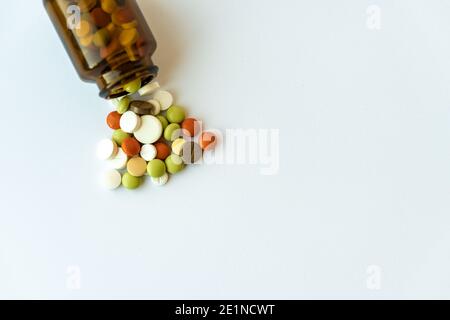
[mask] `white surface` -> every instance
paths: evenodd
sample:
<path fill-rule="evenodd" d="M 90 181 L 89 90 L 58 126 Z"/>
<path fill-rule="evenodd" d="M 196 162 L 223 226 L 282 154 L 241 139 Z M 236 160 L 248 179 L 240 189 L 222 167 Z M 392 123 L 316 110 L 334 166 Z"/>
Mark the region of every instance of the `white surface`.
<path fill-rule="evenodd" d="M 191 115 L 204 120 L 209 128 L 280 128 L 280 173 L 273 176 L 261 176 L 259 166 L 196 166 L 173 178 L 166 187 L 158 189 L 147 181 L 145 187 L 137 191 L 106 192 L 98 186 L 96 177 L 104 165 L 95 158 L 95 143 L 110 132 L 104 121 L 111 108 L 97 96 L 97 87 L 79 81 L 39 1 L 16 0 L 0 11 L 0 84 L 2 88 L 2 119 L 22 119 L 22 128 L 17 131 L 17 122 L 3 121 L 1 202 L 0 207 L 0 298 L 450 298 L 450 58 L 450 2 L 446 0 L 363 1 L 359 0 L 280 1 L 264 0 L 149 0 L 140 2 L 160 46 L 153 60 L 161 67 L 160 84 L 176 94 L 176 102 L 187 107 Z M 382 28 L 377 32 L 366 27 L 368 5 L 375 4 L 382 8 Z M 373 276 L 381 270 L 381 290 L 370 290 Z M 30 162 L 30 151 L 37 156 Z"/>

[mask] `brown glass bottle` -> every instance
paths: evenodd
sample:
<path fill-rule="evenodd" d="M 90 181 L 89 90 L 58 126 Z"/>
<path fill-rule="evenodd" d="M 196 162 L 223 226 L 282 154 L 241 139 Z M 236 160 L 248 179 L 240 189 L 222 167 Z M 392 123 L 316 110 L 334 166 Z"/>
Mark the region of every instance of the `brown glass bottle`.
<path fill-rule="evenodd" d="M 100 90 L 100 96 L 108 99 L 120 97 L 129 93 L 122 89 L 124 85 L 139 78 L 144 85 L 150 82 L 157 76 L 158 67 L 154 65 L 151 58 L 156 49 L 156 41 L 146 21 L 135 0 L 44 0 L 44 5 L 81 79 L 90 82 L 96 82 Z"/>

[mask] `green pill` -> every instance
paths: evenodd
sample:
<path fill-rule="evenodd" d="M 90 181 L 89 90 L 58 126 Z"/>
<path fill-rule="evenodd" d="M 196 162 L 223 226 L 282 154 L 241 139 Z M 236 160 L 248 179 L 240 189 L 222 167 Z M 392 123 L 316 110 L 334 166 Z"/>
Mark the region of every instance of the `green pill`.
<path fill-rule="evenodd" d="M 150 177 L 155 178 L 159 178 L 163 176 L 166 172 L 166 166 L 164 162 L 160 160 L 156 159 L 149 162 L 147 167 L 147 171 Z"/>
<path fill-rule="evenodd" d="M 185 110 L 181 107 L 177 106 L 171 106 L 167 111 L 167 120 L 171 123 L 179 123 L 183 122 L 186 116 Z"/>
<path fill-rule="evenodd" d="M 122 183 L 124 187 L 131 190 L 133 189 L 137 189 L 141 184 L 141 178 L 132 176 L 131 174 L 127 173 L 125 173 L 122 178 Z"/>
<path fill-rule="evenodd" d="M 123 114 L 128 111 L 130 103 L 130 99 L 127 97 L 123 97 L 118 103 L 117 107 L 117 111 L 119 114 Z"/>
<path fill-rule="evenodd" d="M 181 135 L 181 129 L 180 125 L 176 123 L 171 123 L 173 124 L 168 125 L 164 131 L 164 138 L 169 141 L 173 141 L 180 137 Z M 176 132 L 178 131 L 179 133 Z"/>
<path fill-rule="evenodd" d="M 119 146 L 121 146 L 124 140 L 130 137 L 130 134 L 124 132 L 123 130 L 119 129 L 114 131 L 112 138 Z"/>
<path fill-rule="evenodd" d="M 141 79 L 139 78 L 137 79 L 132 81 L 128 83 L 123 86 L 123 89 L 129 93 L 132 94 L 136 93 L 141 87 Z"/>
<path fill-rule="evenodd" d="M 185 165 L 181 157 L 178 156 L 174 154 L 172 154 L 165 160 L 166 168 L 167 166 L 167 171 L 171 174 L 175 174 L 181 171 L 185 168 Z"/>
<path fill-rule="evenodd" d="M 158 116 L 157 117 L 161 123 L 163 127 L 163 130 L 165 130 L 169 124 L 167 119 L 164 116 L 160 115 Z"/>

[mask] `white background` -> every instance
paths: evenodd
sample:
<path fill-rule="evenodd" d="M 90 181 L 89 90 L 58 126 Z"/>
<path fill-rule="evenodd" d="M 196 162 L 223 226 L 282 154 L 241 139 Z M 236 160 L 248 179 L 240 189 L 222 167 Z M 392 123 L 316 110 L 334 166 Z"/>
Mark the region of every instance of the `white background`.
<path fill-rule="evenodd" d="M 280 174 L 262 177 L 259 166 L 196 166 L 173 178 L 166 188 L 157 189 L 148 184 L 138 191 L 107 192 L 98 187 L 97 176 L 104 166 L 95 157 L 96 142 L 110 134 L 104 119 L 111 108 L 97 96 L 97 86 L 80 82 L 47 16 L 40 1 L 10 1 L 0 12 L 1 157 L 0 210 L 0 298 L 149 298 L 153 299 L 242 298 L 450 298 L 450 108 L 450 2 L 446 0 L 368 0 L 277 0 L 139 0 L 160 47 L 153 60 L 161 67 L 160 84 L 176 93 L 177 101 L 213 129 L 242 128 L 280 129 Z M 366 10 L 371 4 L 381 7 L 381 31 L 368 29 Z M 72 279 L 80 271 L 81 289 L 73 290 Z"/>

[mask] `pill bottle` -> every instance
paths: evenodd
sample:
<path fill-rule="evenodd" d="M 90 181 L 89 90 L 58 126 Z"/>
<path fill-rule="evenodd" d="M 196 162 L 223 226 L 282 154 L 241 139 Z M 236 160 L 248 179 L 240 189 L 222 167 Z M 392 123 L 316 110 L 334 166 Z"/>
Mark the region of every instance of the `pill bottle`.
<path fill-rule="evenodd" d="M 149 83 L 157 76 L 158 68 L 152 61 L 152 56 L 156 49 L 156 41 L 146 21 L 135 0 L 43 0 L 46 9 L 80 77 L 84 81 L 97 83 L 100 90 L 100 96 L 107 99 L 117 98 L 129 94 L 124 90 L 125 85 L 136 80 L 140 79 L 142 85 Z"/>

